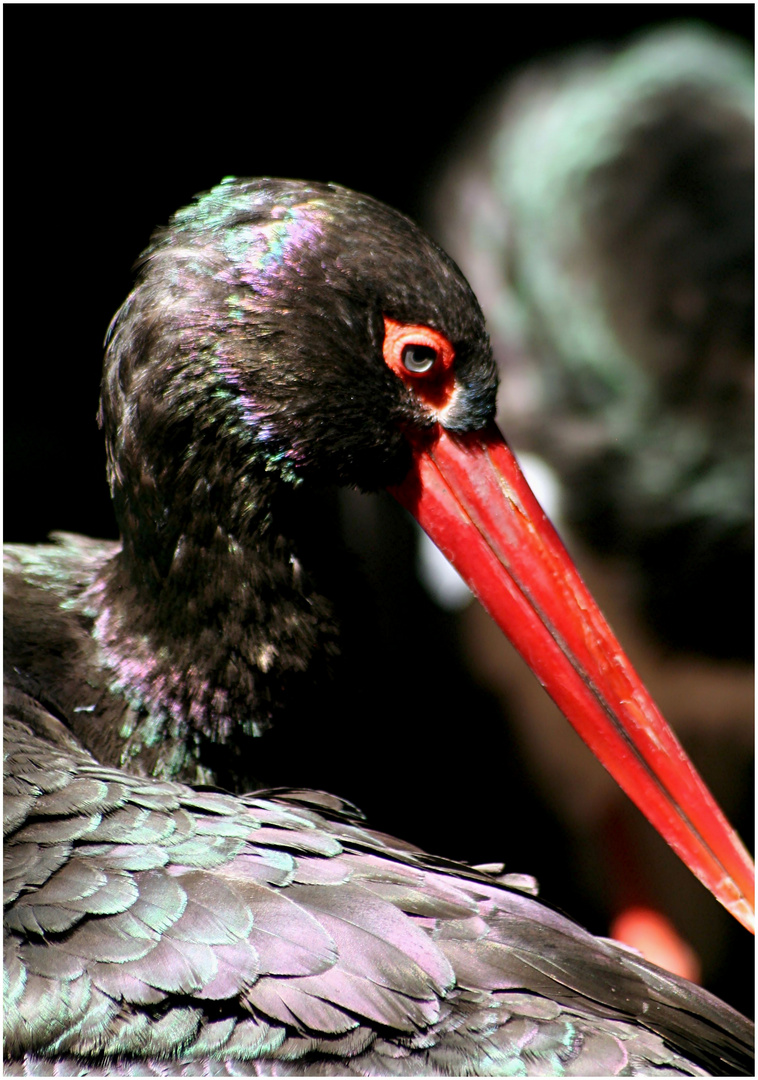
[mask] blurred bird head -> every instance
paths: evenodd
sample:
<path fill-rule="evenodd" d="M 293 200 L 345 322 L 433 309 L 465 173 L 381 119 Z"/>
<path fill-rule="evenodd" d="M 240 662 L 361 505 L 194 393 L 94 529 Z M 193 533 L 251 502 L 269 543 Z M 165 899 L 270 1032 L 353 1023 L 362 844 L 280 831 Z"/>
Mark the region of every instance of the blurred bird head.
<path fill-rule="evenodd" d="M 565 482 L 565 514 L 570 525 L 597 550 L 623 556 L 637 569 L 647 619 L 666 645 L 722 657 L 752 658 L 752 611 L 735 618 L 734 595 L 751 580 L 753 556 L 753 79 L 751 59 L 739 45 L 695 24 L 659 29 L 616 51 L 589 49 L 533 66 L 505 85 L 488 114 L 441 184 L 436 203 L 437 234 L 465 270 L 485 309 L 502 375 L 501 421 L 515 444 L 543 455 Z"/>

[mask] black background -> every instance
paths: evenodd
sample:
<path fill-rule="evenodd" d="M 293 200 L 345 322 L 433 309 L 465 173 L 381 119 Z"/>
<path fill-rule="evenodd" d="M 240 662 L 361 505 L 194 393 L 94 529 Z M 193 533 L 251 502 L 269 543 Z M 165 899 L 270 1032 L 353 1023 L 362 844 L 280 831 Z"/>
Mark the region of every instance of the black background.
<path fill-rule="evenodd" d="M 194 195 L 229 175 L 275 175 L 336 182 L 371 194 L 412 215 L 419 215 L 438 163 L 484 97 L 514 68 L 540 55 L 583 42 L 616 42 L 647 26 L 692 17 L 751 39 L 753 5 L 597 5 L 448 5 L 6 6 L 5 261 L 6 536 L 14 540 L 41 540 L 54 527 L 115 536 L 104 477 L 102 442 L 95 423 L 103 338 L 111 317 L 130 289 L 132 265 L 154 229 Z"/>
<path fill-rule="evenodd" d="M 5 203 L 5 539 L 40 542 L 54 528 L 107 537 L 116 535 L 105 479 L 103 441 L 96 422 L 103 335 L 131 285 L 131 267 L 157 224 L 224 176 L 276 175 L 335 182 L 369 193 L 414 216 L 420 215 L 446 151 L 490 92 L 519 66 L 535 58 L 587 42 L 613 43 L 652 25 L 695 18 L 752 42 L 754 10 L 751 5 L 447 5 L 13 6 L 4 8 L 6 58 Z M 537 872 L 548 895 L 599 931 L 605 930 L 587 899 L 559 886 L 571 876 L 570 858 L 534 856 L 528 824 L 560 844 L 559 828 L 522 800 L 523 783 L 510 778 L 507 794 L 480 801 L 489 780 L 469 763 L 498 761 L 509 747 L 483 740 L 464 761 L 426 715 L 422 732 L 400 761 L 391 748 L 405 717 L 372 718 L 334 760 L 317 786 L 330 786 L 360 803 L 376 824 L 444 853 L 476 861 L 503 858 L 515 851 L 508 868 Z M 451 703 L 466 693 L 465 680 L 445 690 Z M 470 824 L 466 802 L 473 789 L 480 800 Z M 369 779 L 355 763 L 379 756 Z M 439 632 L 443 654 L 455 632 L 444 624 Z M 436 741 L 432 764 L 413 764 Z M 749 1009 L 750 989 L 731 998 Z M 291 782 L 315 782 L 306 770 Z M 729 975 L 715 987 L 727 995 Z M 360 740 L 374 740 L 367 756 Z M 469 772 L 462 784 L 455 768 Z"/>

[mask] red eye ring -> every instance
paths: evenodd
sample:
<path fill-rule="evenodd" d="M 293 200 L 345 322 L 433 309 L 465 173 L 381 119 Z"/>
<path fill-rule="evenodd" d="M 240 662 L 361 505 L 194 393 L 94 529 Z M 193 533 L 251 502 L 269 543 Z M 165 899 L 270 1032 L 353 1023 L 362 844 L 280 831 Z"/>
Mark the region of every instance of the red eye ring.
<path fill-rule="evenodd" d="M 394 373 L 404 380 L 435 379 L 449 370 L 455 357 L 454 348 L 443 334 L 427 326 L 404 324 L 384 315 L 385 335 L 383 346 L 383 354 L 385 361 Z M 408 346 L 419 346 L 433 350 L 437 357 L 428 369 L 414 371 L 405 365 L 403 355 Z"/>

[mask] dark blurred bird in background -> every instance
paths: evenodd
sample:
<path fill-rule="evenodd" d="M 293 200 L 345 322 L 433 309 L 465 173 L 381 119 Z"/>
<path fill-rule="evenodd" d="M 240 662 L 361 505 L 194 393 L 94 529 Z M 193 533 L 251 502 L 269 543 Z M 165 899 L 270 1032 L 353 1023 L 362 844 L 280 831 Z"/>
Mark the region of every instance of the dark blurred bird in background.
<path fill-rule="evenodd" d="M 658 28 L 614 50 L 591 46 L 531 64 L 509 79 L 470 123 L 437 189 L 427 221 L 472 282 L 485 310 L 502 379 L 498 416 L 515 447 L 548 468 L 546 500 L 582 556 L 583 573 L 642 669 L 656 699 L 701 761 L 719 797 L 749 835 L 752 821 L 753 616 L 753 68 L 745 46 L 702 26 L 689 24 Z M 619 799 L 547 705 L 542 707 L 510 654 L 474 605 L 461 615 L 468 655 L 485 685 L 498 690 L 518 731 L 518 745 L 539 777 L 546 800 L 575 831 L 574 852 L 587 880 L 603 885 L 616 932 L 691 975 L 726 968 L 728 980 L 743 978 L 748 1002 L 753 975 L 738 943 L 731 942 L 727 922 L 711 920 L 678 868 L 667 867 L 651 831 Z M 696 957 L 669 922 L 670 918 L 696 949 Z"/>

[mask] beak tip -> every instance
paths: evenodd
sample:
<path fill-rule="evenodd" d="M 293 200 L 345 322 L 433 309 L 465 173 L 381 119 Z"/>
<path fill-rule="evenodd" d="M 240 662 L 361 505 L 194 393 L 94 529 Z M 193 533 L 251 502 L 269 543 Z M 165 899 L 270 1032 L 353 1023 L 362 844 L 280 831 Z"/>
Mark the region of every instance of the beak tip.
<path fill-rule="evenodd" d="M 750 933 L 755 934 L 755 916 L 754 909 L 748 900 L 741 896 L 737 899 L 729 901 L 723 900 L 722 902 L 724 906 Z"/>

